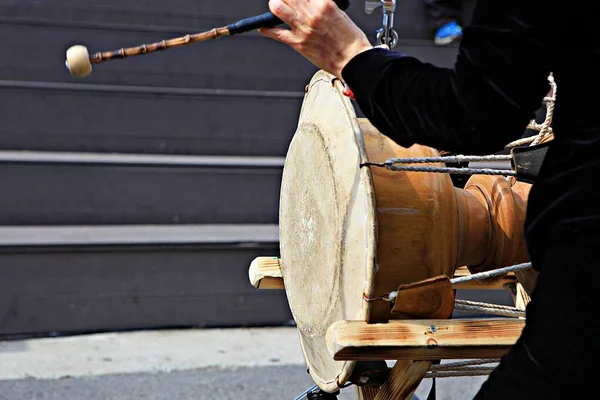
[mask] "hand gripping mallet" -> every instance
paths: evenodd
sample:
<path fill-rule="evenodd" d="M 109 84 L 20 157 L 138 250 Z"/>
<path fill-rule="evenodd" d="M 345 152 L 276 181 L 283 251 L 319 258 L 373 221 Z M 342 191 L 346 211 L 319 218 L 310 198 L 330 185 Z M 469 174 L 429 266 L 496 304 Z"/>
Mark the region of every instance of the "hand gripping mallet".
<path fill-rule="evenodd" d="M 75 45 L 69 48 L 66 53 L 66 65 L 72 75 L 79 78 L 83 78 L 89 76 L 92 71 L 92 64 L 99 64 L 106 61 L 140 55 L 186 45 L 198 42 L 206 41 L 224 36 L 230 36 L 245 33 L 259 28 L 275 26 L 283 22 L 270 12 L 256 16 L 247 18 L 220 28 L 215 28 L 208 31 L 194 34 L 190 34 L 180 37 L 161 41 L 149 44 L 143 44 L 138 46 L 111 51 L 103 52 L 99 52 L 90 56 L 86 47 L 81 45 Z M 350 0 L 334 0 L 337 6 L 342 10 L 347 10 Z"/>

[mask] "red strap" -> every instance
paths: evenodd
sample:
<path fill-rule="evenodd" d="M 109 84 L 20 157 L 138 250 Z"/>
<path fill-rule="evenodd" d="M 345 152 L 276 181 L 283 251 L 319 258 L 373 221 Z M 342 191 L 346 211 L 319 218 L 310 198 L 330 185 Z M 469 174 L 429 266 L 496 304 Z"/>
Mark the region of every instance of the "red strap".
<path fill-rule="evenodd" d="M 347 86 L 346 85 L 342 93 L 346 96 L 351 98 L 352 100 L 356 100 L 354 94 L 351 89 Z"/>

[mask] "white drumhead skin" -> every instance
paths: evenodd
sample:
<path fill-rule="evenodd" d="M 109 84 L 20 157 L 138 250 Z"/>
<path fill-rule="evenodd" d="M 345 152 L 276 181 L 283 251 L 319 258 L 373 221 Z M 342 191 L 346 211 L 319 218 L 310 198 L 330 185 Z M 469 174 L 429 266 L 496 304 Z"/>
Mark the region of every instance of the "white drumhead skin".
<path fill-rule="evenodd" d="M 285 163 L 282 180 L 279 221 L 282 270 L 290 308 L 298 327 L 302 348 L 311 376 L 324 391 L 333 392 L 348 379 L 354 367 L 355 362 L 335 362 L 329 354 L 325 339 L 327 329 L 335 321 L 344 319 L 367 320 L 368 308 L 363 299 L 363 293 L 371 295 L 375 271 L 376 239 L 375 200 L 369 168 L 360 168 L 360 164 L 367 161 L 363 139 L 353 107 L 348 98 L 341 93 L 342 85 L 331 75 L 321 71 L 313 77 L 304 100 L 297 130 L 290 145 Z"/>

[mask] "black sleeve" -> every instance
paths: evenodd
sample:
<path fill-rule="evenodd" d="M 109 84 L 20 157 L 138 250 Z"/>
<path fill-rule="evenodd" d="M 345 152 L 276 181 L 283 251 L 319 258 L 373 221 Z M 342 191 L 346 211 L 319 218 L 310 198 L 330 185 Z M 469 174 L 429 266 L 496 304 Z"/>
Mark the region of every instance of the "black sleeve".
<path fill-rule="evenodd" d="M 342 77 L 353 92 L 360 109 L 376 128 L 402 146 L 408 147 L 416 143 L 463 154 L 488 154 L 501 150 L 507 143 L 520 137 L 549 90 L 547 78 L 552 69 L 556 53 L 557 22 L 550 3 L 530 0 L 480 0 L 476 6 L 471 24 L 465 28 L 454 68 L 440 68 L 392 51 L 376 48 L 360 54 L 353 58 L 342 71 Z"/>

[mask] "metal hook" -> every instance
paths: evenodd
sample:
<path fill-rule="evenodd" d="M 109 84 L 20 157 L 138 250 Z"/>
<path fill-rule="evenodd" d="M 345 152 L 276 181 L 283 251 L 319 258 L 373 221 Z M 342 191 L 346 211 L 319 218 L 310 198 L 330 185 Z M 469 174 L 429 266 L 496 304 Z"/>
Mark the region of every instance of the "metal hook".
<path fill-rule="evenodd" d="M 370 16 L 377 8 L 381 7 L 383 15 L 382 28 L 377 31 L 377 45 L 386 45 L 391 49 L 395 47 L 398 43 L 398 34 L 394 29 L 394 17 L 396 9 L 396 0 L 366 0 L 365 5 L 365 12 Z"/>

